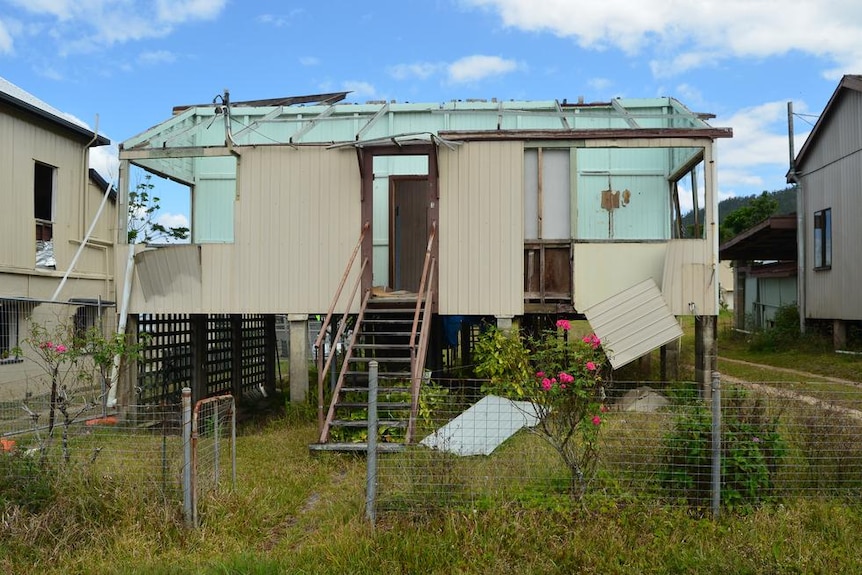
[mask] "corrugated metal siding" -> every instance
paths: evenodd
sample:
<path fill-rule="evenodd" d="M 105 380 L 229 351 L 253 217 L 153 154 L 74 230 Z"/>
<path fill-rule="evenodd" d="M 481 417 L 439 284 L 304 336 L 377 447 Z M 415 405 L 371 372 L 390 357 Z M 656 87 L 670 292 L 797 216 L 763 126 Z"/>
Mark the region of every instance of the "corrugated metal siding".
<path fill-rule="evenodd" d="M 663 243 L 627 243 L 623 244 L 605 243 L 575 243 L 573 259 L 574 284 L 574 305 L 576 310 L 584 310 L 616 294 L 624 287 L 633 285 L 649 278 L 653 279 L 657 284 L 662 281 L 667 245 Z"/>
<path fill-rule="evenodd" d="M 144 298 L 150 305 L 157 306 L 159 301 L 170 298 L 180 301 L 171 301 L 171 305 L 181 306 L 188 313 L 194 313 L 200 310 L 202 277 L 200 247 L 195 245 L 185 245 L 162 248 L 152 248 L 142 251 L 136 255 L 136 273 Z"/>
<path fill-rule="evenodd" d="M 807 318 L 862 320 L 862 298 L 858 297 L 859 287 L 862 283 L 862 268 L 859 264 L 858 253 L 862 240 L 862 181 L 862 122 L 862 94 L 846 89 L 840 100 L 833 106 L 831 116 L 822 128 L 815 146 L 809 150 L 804 165 L 799 166 L 804 196 L 805 246 L 805 312 Z M 832 229 L 832 266 L 830 270 L 813 271 L 813 218 L 814 212 L 831 207 Z"/>
<path fill-rule="evenodd" d="M 441 314 L 490 315 L 521 315 L 523 311 L 523 180 L 524 150 L 521 142 L 485 142 L 461 145 L 454 150 L 440 149 L 440 244 L 439 279 L 440 293 L 439 306 Z"/>
<path fill-rule="evenodd" d="M 712 265 L 710 254 L 710 244 L 708 240 L 690 239 L 668 241 L 662 286 L 663 295 L 673 315 L 717 315 L 718 279 Z"/>
<path fill-rule="evenodd" d="M 293 313 L 326 312 L 350 255 L 359 237 L 361 227 L 359 170 L 354 150 L 327 150 L 323 148 L 301 148 L 277 147 L 244 151 L 240 173 L 240 195 L 236 210 L 235 266 L 233 279 L 237 296 L 237 311 L 248 313 Z"/>
<path fill-rule="evenodd" d="M 604 349 L 612 366 L 617 369 L 661 346 L 682 337 L 683 333 L 675 317 L 670 311 L 655 282 L 651 279 L 647 279 L 583 311 L 592 328 L 601 340 Z"/>
<path fill-rule="evenodd" d="M 35 269 L 34 171 L 36 160 L 56 168 L 53 214 L 54 250 L 58 272 L 63 272 L 71 262 L 102 199 L 101 191 L 89 183 L 88 175 L 83 168 L 84 143 L 46 129 L 43 125 L 30 123 L 14 113 L 0 108 L 0 140 L 7 145 L 0 157 L 0 187 L 4 208 L 0 213 L 0 266 L 9 271 L 18 269 L 27 272 Z M 110 275 L 113 262 L 109 246 L 86 247 L 76 266 L 77 273 L 106 278 Z M 112 243 L 116 224 L 116 203 L 109 201 L 94 233 L 94 239 Z M 89 297 L 114 298 L 113 291 L 104 281 L 90 283 L 82 279 L 75 279 L 88 284 Z M 70 297 L 71 288 L 67 285 L 60 297 Z M 51 288 L 47 294 L 39 297 L 49 297 L 54 292 Z M 8 294 L 35 297 L 33 294 Z M 48 281 L 56 286 L 57 278 Z"/>

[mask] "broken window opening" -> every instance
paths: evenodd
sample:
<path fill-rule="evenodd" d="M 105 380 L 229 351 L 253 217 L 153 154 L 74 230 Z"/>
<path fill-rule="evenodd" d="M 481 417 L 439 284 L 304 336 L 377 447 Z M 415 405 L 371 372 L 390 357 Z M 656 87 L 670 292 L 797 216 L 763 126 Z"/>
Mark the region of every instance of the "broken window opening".
<path fill-rule="evenodd" d="M 57 168 L 40 162 L 34 162 L 34 209 L 36 244 L 36 267 L 45 268 L 56 268 L 56 261 L 54 256 L 53 235 L 53 219 L 55 196 Z"/>
<path fill-rule="evenodd" d="M 525 300 L 542 303 L 571 301 L 572 288 L 571 240 L 572 236 L 571 215 L 571 150 L 567 147 L 545 148 L 540 147 L 525 150 L 524 189 L 525 270 L 524 279 Z"/>

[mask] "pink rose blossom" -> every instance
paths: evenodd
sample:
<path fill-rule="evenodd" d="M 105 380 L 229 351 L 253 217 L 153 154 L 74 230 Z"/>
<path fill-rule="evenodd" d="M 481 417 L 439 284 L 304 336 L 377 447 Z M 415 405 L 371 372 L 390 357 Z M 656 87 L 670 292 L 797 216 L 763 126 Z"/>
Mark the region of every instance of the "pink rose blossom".
<path fill-rule="evenodd" d="M 541 371 L 537 371 L 539 372 L 536 372 L 536 377 L 539 378 L 544 378 L 545 376 L 545 372 Z"/>
<path fill-rule="evenodd" d="M 601 420 L 602 421 L 600 416 L 597 415 L 592 418 L 592 422 L 594 426 L 598 426 L 601 424 Z"/>
<path fill-rule="evenodd" d="M 559 375 L 559 379 L 561 383 L 570 383 L 574 381 L 574 377 L 569 374 L 565 372 L 560 372 Z"/>
<path fill-rule="evenodd" d="M 586 363 L 586 368 L 590 371 L 595 371 L 597 368 L 596 364 L 594 362 L 590 361 L 589 361 L 587 362 Z"/>
<path fill-rule="evenodd" d="M 551 380 L 547 378 L 544 378 L 541 383 L 542 387 L 545 391 L 549 391 L 552 388 L 553 384 Z"/>
<path fill-rule="evenodd" d="M 571 329 L 571 325 L 569 321 L 564 319 L 561 319 L 556 321 L 556 327 L 563 330 L 564 331 L 568 331 Z"/>
<path fill-rule="evenodd" d="M 59 353 L 63 353 L 67 351 L 67 347 L 61 344 L 55 347 L 55 350 Z"/>

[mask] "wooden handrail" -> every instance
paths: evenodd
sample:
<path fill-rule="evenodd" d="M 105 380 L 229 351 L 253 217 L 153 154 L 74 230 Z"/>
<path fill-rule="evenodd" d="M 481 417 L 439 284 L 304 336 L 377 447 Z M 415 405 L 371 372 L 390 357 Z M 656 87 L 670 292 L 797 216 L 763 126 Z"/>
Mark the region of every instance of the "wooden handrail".
<path fill-rule="evenodd" d="M 370 222 L 365 222 L 360 233 L 359 239 L 350 257 L 335 294 L 329 308 L 323 324 L 314 344 L 314 348 L 319 348 L 325 335 L 325 331 L 329 324 L 334 310 L 340 297 L 350 271 L 351 270 L 357 254 L 363 242 L 365 234 L 370 227 Z"/>
<path fill-rule="evenodd" d="M 331 363 L 333 354 L 330 352 L 329 358 L 324 366 L 320 349 L 326 334 L 327 329 L 331 322 L 334 310 L 340 300 L 343 289 L 364 240 L 365 234 L 370 228 L 370 222 L 366 221 L 363 225 L 356 245 L 349 259 L 334 296 L 313 346 L 317 355 L 318 375 L 318 423 L 319 431 L 322 432 L 324 425 L 323 405 L 324 395 L 323 391 L 325 375 Z M 345 328 L 347 316 L 368 263 L 367 257 L 362 260 L 359 274 L 353 288 L 342 317 L 337 335 L 331 339 L 333 347 Z"/>
<path fill-rule="evenodd" d="M 433 243 L 436 236 L 437 224 L 436 220 L 432 222 L 431 231 L 429 235 L 423 266 L 414 314 L 409 344 L 409 348 L 411 352 L 411 364 L 414 360 L 415 338 L 426 285 L 426 281 L 428 277 L 431 259 Z"/>
<path fill-rule="evenodd" d="M 342 387 L 357 338 L 361 329 L 361 324 L 371 296 L 371 289 L 367 289 L 363 298 L 357 318 L 357 321 L 352 334 L 351 339 L 346 351 L 341 370 L 332 394 L 332 399 L 330 403 L 329 410 L 319 430 L 320 435 L 319 442 L 326 443 L 329 438 L 329 425 L 334 416 L 336 402 Z M 322 383 L 319 387 L 319 394 L 322 389 Z M 322 405 L 322 395 L 319 403 Z M 323 381 L 319 377 L 319 382 Z"/>
<path fill-rule="evenodd" d="M 430 322 L 431 304 L 434 294 L 432 287 L 434 275 L 434 264 L 436 260 L 432 257 L 427 290 L 424 298 L 426 302 L 423 313 L 422 326 L 419 339 L 419 349 L 417 353 L 411 348 L 411 365 L 412 369 L 411 382 L 411 412 L 405 439 L 407 443 L 411 443 L 419 407 L 419 399 L 421 382 L 424 376 L 424 368 L 430 334 Z"/>

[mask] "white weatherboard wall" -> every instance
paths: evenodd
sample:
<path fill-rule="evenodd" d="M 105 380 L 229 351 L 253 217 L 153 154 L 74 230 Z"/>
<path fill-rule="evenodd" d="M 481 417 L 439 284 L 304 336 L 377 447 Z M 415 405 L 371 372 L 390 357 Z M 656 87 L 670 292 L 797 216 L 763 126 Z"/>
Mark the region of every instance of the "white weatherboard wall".
<path fill-rule="evenodd" d="M 524 226 L 523 210 L 524 154 L 522 142 L 480 142 L 464 144 L 453 150 L 439 148 L 440 198 L 439 255 L 439 313 L 444 314 L 515 316 L 523 314 Z"/>
<path fill-rule="evenodd" d="M 651 277 L 659 286 L 662 278 L 667 246 L 666 242 L 642 243 L 574 243 L 574 303 L 576 310 L 586 309 L 618 293 L 621 286 L 631 286 Z"/>
<path fill-rule="evenodd" d="M 661 346 L 679 338 L 684 334 L 676 319 L 671 313 L 659 289 L 652 279 L 648 279 L 586 309 L 584 313 L 591 326 L 600 339 L 613 368 L 617 369 Z"/>
<path fill-rule="evenodd" d="M 360 200 L 360 179 L 355 153 L 351 150 L 327 150 L 322 147 L 301 147 L 274 146 L 243 149 L 235 214 L 234 242 L 193 246 L 167 246 L 145 256 L 146 266 L 137 266 L 129 313 L 321 313 L 327 310 L 349 258 L 358 240 L 361 227 Z M 170 267 L 185 259 L 191 267 L 197 256 L 200 262 L 199 285 L 196 272 L 168 281 Z M 348 290 L 359 272 L 358 262 L 347 282 Z M 193 253 L 171 254 L 173 250 L 199 250 L 199 257 Z"/>

